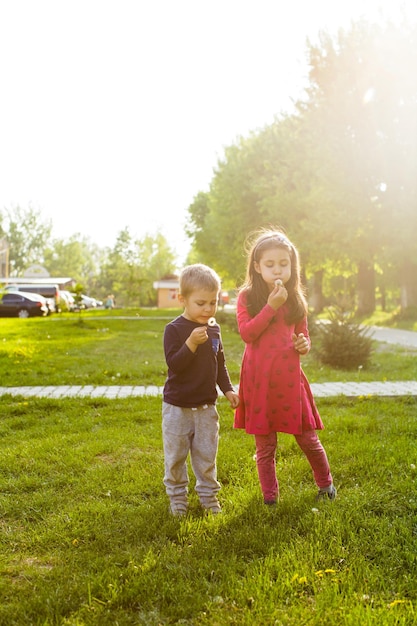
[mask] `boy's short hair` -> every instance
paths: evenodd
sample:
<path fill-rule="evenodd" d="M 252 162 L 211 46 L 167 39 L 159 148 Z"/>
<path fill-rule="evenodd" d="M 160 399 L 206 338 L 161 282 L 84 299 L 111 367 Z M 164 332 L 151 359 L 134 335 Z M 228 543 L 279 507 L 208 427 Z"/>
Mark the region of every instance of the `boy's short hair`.
<path fill-rule="evenodd" d="M 221 280 L 215 271 L 208 266 L 198 263 L 186 267 L 181 271 L 179 279 L 179 293 L 185 298 L 197 289 L 203 289 L 209 291 L 215 291 L 219 292 L 221 288 Z"/>

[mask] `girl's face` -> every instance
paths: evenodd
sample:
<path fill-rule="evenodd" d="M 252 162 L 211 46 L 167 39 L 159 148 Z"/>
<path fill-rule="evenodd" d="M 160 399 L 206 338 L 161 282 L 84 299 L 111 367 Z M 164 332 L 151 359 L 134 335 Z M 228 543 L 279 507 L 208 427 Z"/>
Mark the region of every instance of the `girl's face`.
<path fill-rule="evenodd" d="M 215 315 L 217 309 L 218 299 L 218 291 L 208 291 L 204 289 L 196 289 L 190 293 L 186 298 L 180 294 L 178 296 L 179 301 L 184 308 L 183 316 L 187 319 L 196 323 L 203 324 L 207 324 L 209 319 Z"/>
<path fill-rule="evenodd" d="M 257 273 L 259 273 L 268 286 L 271 292 L 274 288 L 276 279 L 280 279 L 284 285 L 287 284 L 291 277 L 291 261 L 289 252 L 284 248 L 274 247 L 263 251 L 261 256 L 259 262 L 254 262 L 254 268 Z"/>

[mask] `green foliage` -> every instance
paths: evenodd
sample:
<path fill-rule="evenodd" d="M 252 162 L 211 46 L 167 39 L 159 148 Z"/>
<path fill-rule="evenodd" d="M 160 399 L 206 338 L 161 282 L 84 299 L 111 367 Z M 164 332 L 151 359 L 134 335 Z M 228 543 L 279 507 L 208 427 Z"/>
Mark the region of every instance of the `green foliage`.
<path fill-rule="evenodd" d="M 417 116 L 417 74 L 414 70 L 417 57 L 417 25 L 410 22 L 375 24 L 361 20 L 336 34 L 322 33 L 317 44 L 309 43 L 307 49 L 310 72 L 305 98 L 297 102 L 295 114 L 277 116 L 273 123 L 226 147 L 216 167 L 208 192 L 197 192 L 189 210 L 189 222 L 185 230 L 193 242 L 189 261 L 203 261 L 214 267 L 230 286 L 238 286 L 244 277 L 246 261 L 244 247 L 247 236 L 257 228 L 270 225 L 283 227 L 299 249 L 305 274 L 313 283 L 322 282 L 324 294 L 315 288 L 315 300 L 322 304 L 333 296 L 329 276 L 343 277 L 345 294 L 354 286 L 359 312 L 368 314 L 375 305 L 375 284 L 385 302 L 394 306 L 411 311 L 417 306 L 417 218 L 416 214 L 417 142 L 415 123 Z M 32 263 L 43 262 L 51 274 L 68 275 L 84 285 L 89 294 L 102 298 L 114 292 L 118 306 L 147 306 L 155 304 L 156 296 L 153 283 L 165 275 L 175 273 L 177 257 L 160 233 L 135 240 L 127 228 L 121 230 L 113 248 L 101 250 L 78 235 L 50 242 L 51 224 L 42 220 L 39 212 L 17 208 L 0 212 L 0 235 L 10 242 L 10 273 L 18 275 Z"/>
<path fill-rule="evenodd" d="M 318 351 L 321 361 L 325 364 L 335 367 L 349 370 L 366 367 L 368 365 L 372 351 L 372 340 L 369 336 L 369 330 L 354 321 L 353 315 L 348 313 L 343 308 L 335 307 L 329 310 L 329 318 L 328 323 L 322 323 L 316 327 L 319 329 L 319 346 Z"/>
<path fill-rule="evenodd" d="M 103 260 L 103 252 L 92 242 L 80 233 L 71 236 L 68 240 L 58 239 L 53 241 L 49 247 L 45 250 L 44 259 L 44 264 L 46 268 L 51 276 L 65 276 L 73 278 L 84 285 L 85 293 L 93 293 L 98 294 L 100 287 L 98 278 L 100 266 Z"/>
<path fill-rule="evenodd" d="M 102 250 L 80 234 L 72 235 L 67 241 L 62 239 L 50 241 L 51 226 L 42 222 L 40 214 L 31 209 L 24 211 L 18 207 L 8 213 L 7 225 L 0 211 L 0 235 L 8 241 L 10 248 L 10 275 L 19 276 L 32 263 L 41 263 L 51 276 L 67 276 L 84 285 L 84 292 L 103 299 L 110 293 L 115 293 L 118 306 L 150 306 L 156 304 L 157 294 L 153 286 L 154 282 L 167 275 L 175 274 L 177 257 L 162 234 L 158 232 L 154 235 L 146 235 L 141 239 L 133 240 L 127 228 L 120 232 L 113 248 Z"/>
<path fill-rule="evenodd" d="M 80 307 L 81 309 L 82 299 L 82 295 L 84 290 L 84 286 L 82 284 L 78 283 L 77 283 L 73 289 L 75 303 L 79 309 Z"/>
<path fill-rule="evenodd" d="M 379 272 L 379 285 L 387 296 L 401 288 L 403 309 L 417 305 L 416 257 L 417 219 L 416 215 L 417 141 L 415 122 L 417 115 L 417 74 L 413 70 L 417 56 L 416 24 L 403 22 L 399 24 L 374 24 L 361 20 L 335 36 L 322 33 L 318 44 L 309 44 L 310 83 L 304 101 L 298 101 L 296 115 L 277 118 L 274 123 L 226 148 L 223 159 L 218 163 L 208 193 L 198 194 L 189 211 L 194 228 L 193 255 L 199 253 L 223 275 L 239 285 L 245 270 L 244 242 L 251 230 L 270 225 L 283 226 L 299 249 L 306 274 L 310 276 L 321 270 L 346 277 L 359 274 L 357 285 L 357 305 L 362 314 L 371 312 L 374 306 L 375 272 Z"/>
<path fill-rule="evenodd" d="M 15 208 L 6 211 L 1 221 L 2 225 L 1 230 L 9 245 L 9 275 L 21 276 L 24 269 L 33 264 L 42 263 L 44 258 L 44 252 L 51 234 L 52 226 L 51 221 L 43 221 L 40 212 L 31 208 L 25 210 L 18 206 L 13 207 Z"/>
<path fill-rule="evenodd" d="M 154 236 L 146 235 L 140 240 L 134 240 L 127 228 L 120 232 L 115 245 L 109 252 L 107 259 L 103 264 L 101 277 L 102 285 L 106 293 L 114 293 L 118 306 L 152 306 L 156 304 L 156 293 L 152 283 L 166 275 L 174 273 L 176 256 L 161 233 L 158 233 Z"/>
<path fill-rule="evenodd" d="M 238 329 L 236 315 L 225 312 L 222 310 L 218 310 L 216 314 L 216 319 L 218 323 L 221 327 L 223 334 L 226 328 L 231 331 L 238 333 Z"/>
<path fill-rule="evenodd" d="M 417 219 L 416 215 L 417 139 L 415 124 L 417 117 L 417 73 L 413 70 L 417 57 L 417 25 L 404 21 L 397 24 L 370 23 L 360 20 L 335 35 L 321 33 L 318 43 L 308 43 L 309 83 L 304 99 L 296 102 L 296 114 L 277 116 L 273 123 L 226 147 L 216 167 L 208 192 L 198 192 L 189 208 L 189 222 L 185 230 L 193 242 L 189 260 L 206 262 L 214 267 L 228 284 L 234 287 L 241 283 L 245 273 L 245 240 L 253 230 L 270 225 L 283 227 L 299 249 L 305 275 L 314 283 L 314 298 L 320 309 L 333 296 L 329 276 L 343 277 L 345 294 L 354 286 L 358 311 L 363 314 L 371 313 L 375 306 L 375 288 L 385 302 L 397 306 L 399 297 L 402 310 L 413 310 L 417 305 Z M 50 225 L 41 221 L 39 212 L 17 209 L 0 214 L 0 234 L 9 240 L 11 273 L 19 274 L 32 262 L 44 262 L 51 273 L 71 276 L 99 298 L 114 292 L 118 306 L 148 306 L 156 304 L 153 282 L 176 271 L 176 256 L 159 232 L 134 241 L 127 228 L 120 232 L 113 248 L 100 251 L 77 235 L 50 243 Z M 323 284 L 323 294 L 319 291 L 318 282 Z"/>

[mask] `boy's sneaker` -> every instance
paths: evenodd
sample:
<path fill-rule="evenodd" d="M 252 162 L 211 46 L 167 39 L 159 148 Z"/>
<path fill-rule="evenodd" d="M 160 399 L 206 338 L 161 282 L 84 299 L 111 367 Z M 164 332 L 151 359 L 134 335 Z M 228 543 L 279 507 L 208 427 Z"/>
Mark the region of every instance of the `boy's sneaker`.
<path fill-rule="evenodd" d="M 222 513 L 222 510 L 220 504 L 214 504 L 214 505 L 206 507 L 203 507 L 206 512 L 209 513 L 216 515 Z"/>
<path fill-rule="evenodd" d="M 327 487 L 321 488 L 320 487 L 316 498 L 318 500 L 320 500 L 327 497 L 327 498 L 334 501 L 337 495 L 337 491 L 334 485 L 332 484 Z"/>
<path fill-rule="evenodd" d="M 170 511 L 173 516 L 178 517 L 182 517 L 186 515 L 187 513 L 187 507 L 183 505 L 179 504 L 172 504 L 171 502 L 170 507 Z"/>
<path fill-rule="evenodd" d="M 206 512 L 214 514 L 218 514 L 222 512 L 222 510 L 220 504 L 217 499 L 218 498 L 210 498 L 208 499 L 200 500 L 200 503 L 202 507 Z"/>

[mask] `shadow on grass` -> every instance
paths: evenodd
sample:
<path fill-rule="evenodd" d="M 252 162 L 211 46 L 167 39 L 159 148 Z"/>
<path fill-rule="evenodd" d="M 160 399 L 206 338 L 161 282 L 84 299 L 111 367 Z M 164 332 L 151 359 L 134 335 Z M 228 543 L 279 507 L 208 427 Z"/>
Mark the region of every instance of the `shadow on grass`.
<path fill-rule="evenodd" d="M 2 549 L 0 623 L 11 624 L 150 624 L 284 624 L 327 623 L 407 624 L 411 614 L 410 603 L 416 595 L 416 524 L 417 498 L 411 464 L 416 433 L 415 402 L 390 402 L 377 400 L 321 403 L 329 419 L 323 439 L 335 472 L 340 497 L 334 502 L 315 503 L 315 490 L 308 465 L 291 438 L 282 438 L 278 462 L 282 498 L 277 507 L 266 507 L 261 500 L 254 461 L 252 438 L 233 431 L 229 413 L 220 405 L 222 424 L 219 459 L 223 515 L 205 515 L 190 484 L 190 512 L 184 520 L 171 517 L 162 483 L 163 463 L 160 430 L 160 400 L 154 399 L 129 401 L 31 402 L 8 399 L 2 410 L 3 443 L 1 511 Z M 387 605 L 391 603 L 402 621 L 386 621 Z"/>

